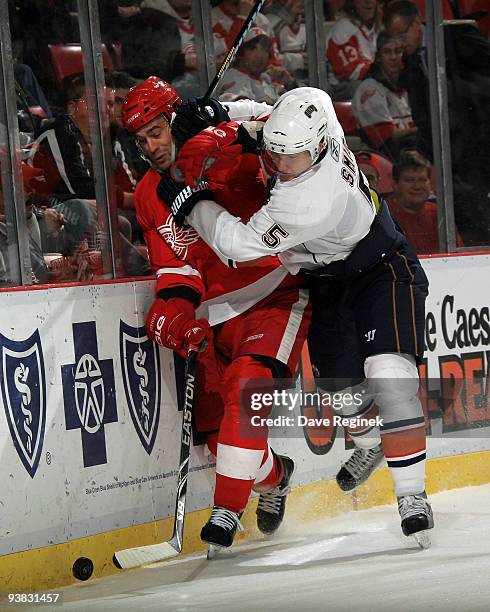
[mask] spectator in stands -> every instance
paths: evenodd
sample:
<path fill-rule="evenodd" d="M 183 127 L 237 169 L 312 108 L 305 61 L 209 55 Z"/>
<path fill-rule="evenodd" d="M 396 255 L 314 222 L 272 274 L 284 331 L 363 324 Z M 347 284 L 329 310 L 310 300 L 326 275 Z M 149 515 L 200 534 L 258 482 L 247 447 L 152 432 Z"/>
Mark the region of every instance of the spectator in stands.
<path fill-rule="evenodd" d="M 65 223 L 64 215 L 54 207 L 50 208 L 37 206 L 40 200 L 37 196 L 37 189 L 44 181 L 43 171 L 22 162 L 21 167 L 23 179 L 25 202 L 25 210 L 32 278 L 32 283 L 58 282 L 70 280 L 88 280 L 94 275 L 92 266 L 96 258 L 93 254 L 89 254 L 86 241 L 78 242 L 72 224 Z M 8 283 L 10 276 L 8 262 L 8 238 L 3 200 L 1 180 L 0 181 L 0 283 Z"/>
<path fill-rule="evenodd" d="M 452 165 L 456 221 L 466 246 L 490 244 L 490 174 L 487 170 L 490 166 L 490 74 L 490 43 L 477 28 L 466 22 L 452 21 L 444 25 Z M 418 10 L 410 0 L 394 0 L 386 6 L 384 17 L 386 27 L 391 34 L 400 36 L 405 48 L 405 67 L 400 78 L 401 85 L 407 90 L 413 118 L 417 128 L 417 148 L 430 160 L 434 160 L 434 152 L 432 147 L 427 56 L 424 27 Z"/>
<path fill-rule="evenodd" d="M 42 172 L 32 168 L 22 163 L 22 171 L 24 187 L 26 225 L 28 233 L 29 251 L 32 277 L 32 281 L 36 283 L 45 282 L 48 276 L 48 269 L 44 261 L 41 245 L 41 238 L 40 229 L 36 218 L 33 214 L 33 207 L 30 198 L 32 193 L 31 184 L 34 179 Z M 0 174 L 0 283 L 5 284 L 11 282 L 10 274 L 8 244 L 7 221 L 3 198 L 2 182 Z M 58 228 L 61 228 L 62 222 Z"/>
<path fill-rule="evenodd" d="M 270 37 L 262 30 L 254 25 L 248 32 L 243 43 L 238 51 L 232 68 L 228 69 L 220 84 L 219 93 L 220 100 L 231 101 L 244 98 L 273 104 L 285 89 L 290 89 L 296 86 L 296 82 L 286 70 L 279 66 L 270 66 L 272 55 L 272 42 Z"/>
<path fill-rule="evenodd" d="M 416 151 L 406 151 L 401 153 L 399 161 L 393 165 L 394 196 L 388 199 L 389 206 L 392 216 L 401 226 L 410 242 L 419 254 L 440 253 L 438 230 L 437 207 L 435 202 L 429 200 L 431 186 L 430 182 L 431 166 L 429 161 Z M 458 231 L 456 237 L 457 247 L 464 246 Z"/>
<path fill-rule="evenodd" d="M 101 21 L 101 27 L 103 39 L 106 43 L 120 42 L 122 51 L 122 69 L 135 78 L 142 79 L 152 75 L 157 75 L 166 80 L 171 81 L 184 74 L 187 69 L 194 70 L 196 66 L 195 55 L 190 54 L 186 55 L 182 50 L 181 34 L 179 29 L 180 17 L 171 7 L 175 0 L 165 2 L 166 11 L 142 4 L 142 0 L 108 0 Z"/>
<path fill-rule="evenodd" d="M 351 100 L 357 86 L 368 70 L 375 57 L 377 36 L 381 28 L 381 23 L 377 0 L 346 0 L 342 10 L 343 16 L 336 22 L 327 35 L 327 45 L 328 75 L 331 88 L 330 94 L 334 100 Z"/>
<path fill-rule="evenodd" d="M 71 209 L 74 201 L 83 204 L 82 210 L 88 207 L 94 220 L 97 216 L 96 196 L 92 155 L 92 136 L 89 124 L 88 99 L 83 75 L 76 75 L 67 79 L 64 88 L 66 113 L 51 120 L 44 126 L 44 131 L 37 143 L 40 149 L 35 155 L 36 164 L 39 154 L 48 160 L 46 165 L 50 179 L 54 183 L 51 195 L 65 203 L 65 208 Z M 122 263 L 127 274 L 138 275 L 147 273 L 149 268 L 144 260 L 132 245 L 132 227 L 127 218 L 119 214 L 114 214 L 118 225 Z M 124 190 L 116 185 L 112 176 L 110 180 L 109 190 L 115 192 L 115 200 L 110 197 L 110 204 L 123 209 L 125 196 Z M 110 122 L 110 112 L 114 106 L 114 95 L 111 87 L 106 87 L 107 112 L 102 116 L 103 127 L 108 133 Z M 93 226 L 91 219 L 88 226 Z"/>
<path fill-rule="evenodd" d="M 370 188 L 378 192 L 379 191 L 380 171 L 379 165 L 372 154 L 368 151 L 359 151 L 354 153 L 359 168 L 368 181 Z"/>
<path fill-rule="evenodd" d="M 48 142 L 50 136 L 54 136 L 60 155 L 56 155 L 56 151 L 51 147 L 51 151 L 57 167 L 59 180 L 52 194 L 62 200 L 69 199 L 74 196 L 87 200 L 95 200 L 95 190 L 92 165 L 92 136 L 89 123 L 89 103 L 87 98 L 84 79 L 83 75 L 76 75 L 65 79 L 64 85 L 65 113 L 45 123 L 43 132 Z M 104 117 L 105 128 L 109 129 L 109 102 Z M 106 89 L 108 96 L 110 90 Z M 50 145 L 55 141 L 51 139 Z"/>
<path fill-rule="evenodd" d="M 362 137 L 371 146 L 393 160 L 397 158 L 401 149 L 414 147 L 417 129 L 414 125 L 408 100 L 408 93 L 400 86 L 399 79 L 403 66 L 403 46 L 398 38 L 390 36 L 387 32 L 381 32 L 378 37 L 376 57 L 354 95 L 352 102 L 352 111 L 362 131 Z"/>
<path fill-rule="evenodd" d="M 307 84 L 306 32 L 304 20 L 304 0 L 273 0 L 269 7 L 265 11 L 267 16 L 273 29 L 274 37 L 277 42 L 282 64 L 287 71 L 296 79 Z"/>
<path fill-rule="evenodd" d="M 131 222 L 133 242 L 137 239 L 141 242 L 143 238 L 134 213 L 134 193 L 137 183 L 150 166 L 144 161 L 134 141 L 123 127 L 121 111 L 123 102 L 131 87 L 135 86 L 138 82 L 125 72 L 113 71 L 107 77 L 108 86 L 112 88 L 114 96 L 114 106 L 111 113 L 110 126 L 113 159 L 114 177 L 117 188 L 123 194 L 119 201 L 122 215 Z"/>
<path fill-rule="evenodd" d="M 212 24 L 214 40 L 215 52 L 217 62 L 221 62 L 231 46 L 236 36 L 239 32 L 245 20 L 248 16 L 254 4 L 254 0 L 221 0 L 218 5 L 212 9 Z M 273 34 L 271 25 L 267 17 L 259 12 L 253 24 L 261 29 L 272 38 Z M 275 55 L 277 50 L 273 49 Z"/>
<path fill-rule="evenodd" d="M 139 82 L 123 71 L 113 71 L 107 77 L 108 86 L 112 88 L 114 99 L 114 106 L 111 110 L 110 124 L 111 130 L 111 139 L 113 151 L 113 157 L 115 164 L 116 181 L 123 191 L 124 196 L 121 208 L 125 210 L 134 208 L 132 194 L 138 181 L 148 168 L 148 164 L 142 159 L 133 139 L 129 138 L 127 132 L 123 127 L 121 114 L 122 104 L 130 88 Z"/>
<path fill-rule="evenodd" d="M 20 86 L 25 96 L 26 101 L 29 107 L 34 107 L 39 106 L 44 110 L 46 117 L 51 117 L 52 113 L 47 99 L 34 73 L 30 67 L 25 64 L 16 63 L 14 66 L 14 76 L 15 80 Z"/>
<path fill-rule="evenodd" d="M 193 22 L 192 21 L 191 0 L 144 0 L 143 5 L 143 9 L 153 9 L 161 12 L 169 18 L 175 19 L 180 34 L 181 42 L 181 51 L 184 56 L 184 62 L 185 68 L 183 72 L 175 77 L 172 81 L 172 85 L 178 90 L 181 96 L 186 97 L 197 95 L 201 93 L 200 83 L 197 71 L 197 57 L 195 43 Z"/>

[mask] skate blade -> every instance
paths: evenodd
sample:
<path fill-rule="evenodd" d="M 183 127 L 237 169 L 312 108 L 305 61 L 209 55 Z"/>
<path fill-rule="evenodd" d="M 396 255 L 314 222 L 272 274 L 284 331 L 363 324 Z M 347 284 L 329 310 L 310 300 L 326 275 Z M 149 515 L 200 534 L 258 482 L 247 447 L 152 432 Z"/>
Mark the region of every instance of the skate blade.
<path fill-rule="evenodd" d="M 214 559 L 225 547 L 215 544 L 209 544 L 208 546 L 207 555 L 207 559 L 210 560 Z"/>
<path fill-rule="evenodd" d="M 423 530 L 410 535 L 414 541 L 419 547 L 421 549 L 427 549 L 431 547 L 431 541 L 428 530 Z"/>

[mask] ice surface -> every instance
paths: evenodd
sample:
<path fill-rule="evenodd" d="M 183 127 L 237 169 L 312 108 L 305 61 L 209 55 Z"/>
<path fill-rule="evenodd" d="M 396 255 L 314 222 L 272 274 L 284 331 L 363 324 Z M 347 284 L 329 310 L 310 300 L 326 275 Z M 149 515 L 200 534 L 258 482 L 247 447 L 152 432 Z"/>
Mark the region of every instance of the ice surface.
<path fill-rule="evenodd" d="M 63 610 L 117 611 L 130 610 L 159 610 L 213 612 L 218 610 L 242 612 L 310 611 L 389 612 L 462 611 L 490 611 L 490 485 L 448 491 L 431 497 L 436 526 L 432 533 L 432 548 L 420 551 L 412 541 L 402 535 L 395 505 L 350 513 L 315 524 L 295 525 L 288 521 L 274 538 L 239 543 L 212 561 L 206 561 L 204 554 L 178 559 L 65 588 Z M 43 606 L 43 610 L 60 608 Z"/>

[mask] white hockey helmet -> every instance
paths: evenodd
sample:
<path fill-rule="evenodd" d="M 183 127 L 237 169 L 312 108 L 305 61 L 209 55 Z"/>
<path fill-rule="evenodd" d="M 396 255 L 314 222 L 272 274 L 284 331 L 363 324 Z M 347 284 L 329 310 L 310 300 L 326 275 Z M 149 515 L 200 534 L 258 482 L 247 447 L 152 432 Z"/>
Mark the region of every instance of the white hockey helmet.
<path fill-rule="evenodd" d="M 285 93 L 278 99 L 274 106 L 271 114 L 265 124 L 263 132 L 263 140 L 265 148 L 270 152 L 282 154 L 293 154 L 305 151 L 310 152 L 312 164 L 316 162 L 323 148 L 329 126 L 329 120 L 333 107 L 329 94 L 319 89 L 311 87 L 300 87 Z"/>

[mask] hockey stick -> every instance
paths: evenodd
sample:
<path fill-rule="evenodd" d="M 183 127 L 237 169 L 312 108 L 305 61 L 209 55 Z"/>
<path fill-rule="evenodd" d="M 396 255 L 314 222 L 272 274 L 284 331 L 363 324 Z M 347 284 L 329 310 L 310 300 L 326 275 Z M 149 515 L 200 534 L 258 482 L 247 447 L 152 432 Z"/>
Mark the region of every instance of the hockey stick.
<path fill-rule="evenodd" d="M 226 56 L 212 81 L 203 97 L 202 106 L 206 105 L 209 100 L 212 96 L 223 76 L 232 62 L 236 54 L 243 42 L 248 31 L 251 27 L 257 15 L 262 8 L 266 0 L 257 0 L 243 24 L 239 32 L 235 38 Z"/>
<path fill-rule="evenodd" d="M 175 556 L 182 552 L 186 497 L 192 427 L 191 423 L 193 408 L 196 359 L 199 347 L 195 346 L 189 346 L 186 362 L 185 373 L 185 396 L 181 436 L 180 461 L 178 474 L 177 489 L 173 534 L 171 539 L 165 542 L 126 549 L 116 552 L 113 557 L 114 565 L 120 569 L 127 569 L 150 563 L 161 561 Z"/>
<path fill-rule="evenodd" d="M 206 106 L 212 96 L 243 42 L 247 33 L 252 26 L 253 22 L 267 0 L 257 0 L 243 24 L 239 32 L 235 38 L 225 58 L 221 64 L 212 81 L 200 102 L 201 106 Z M 173 163 L 170 170 L 173 179 L 183 184 L 185 178 L 175 163 Z"/>

